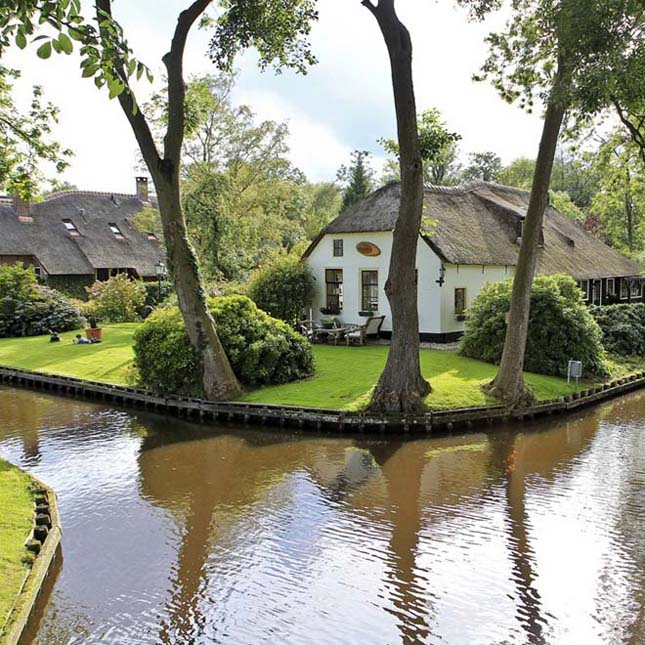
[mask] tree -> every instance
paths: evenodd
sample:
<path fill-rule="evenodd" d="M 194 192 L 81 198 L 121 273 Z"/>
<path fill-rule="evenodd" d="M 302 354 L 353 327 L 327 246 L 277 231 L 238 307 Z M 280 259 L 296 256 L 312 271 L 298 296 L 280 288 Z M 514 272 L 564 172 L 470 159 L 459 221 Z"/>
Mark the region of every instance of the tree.
<path fill-rule="evenodd" d="M 367 151 L 354 150 L 351 155 L 351 161 L 349 166 L 342 165 L 337 174 L 337 179 L 344 187 L 342 197 L 342 211 L 359 202 L 369 195 L 373 191 L 374 185 L 373 181 L 374 171 L 370 166 L 368 161 L 370 153 Z"/>
<path fill-rule="evenodd" d="M 417 298 L 415 274 L 416 253 L 423 208 L 423 164 L 417 124 L 416 106 L 412 74 L 412 44 L 409 32 L 396 13 L 394 0 L 379 0 L 375 5 L 369 0 L 363 0 L 362 4 L 373 14 L 381 31 L 389 54 L 396 114 L 401 181 L 401 195 L 399 211 L 394 230 L 388 277 L 385 286 L 385 292 L 391 307 L 393 331 L 392 340 L 386 364 L 375 389 L 369 406 L 372 412 L 397 413 L 415 413 L 425 410 L 424 400 L 431 387 L 422 375 L 420 367 Z"/>
<path fill-rule="evenodd" d="M 132 78 L 150 74 L 146 67 L 135 59 L 121 27 L 112 15 L 112 0 L 97 0 L 93 20 L 81 15 L 81 0 L 56 0 L 44 3 L 33 0 L 7 0 L 0 9 L 0 53 L 13 41 L 23 49 L 42 23 L 46 23 L 55 30 L 55 36 L 41 35 L 37 52 L 41 58 L 48 58 L 52 52 L 70 54 L 73 49 L 73 41 L 79 41 L 83 76 L 92 78 L 98 87 L 108 87 L 110 98 L 117 98 L 136 138 L 156 189 L 171 273 L 188 335 L 198 357 L 206 396 L 215 399 L 234 397 L 240 392 L 240 387 L 218 336 L 213 318 L 208 310 L 195 256 L 190 244 L 180 194 L 181 159 L 186 123 L 185 97 L 186 91 L 183 75 L 183 56 L 188 36 L 194 24 L 203 18 L 212 0 L 195 0 L 179 14 L 169 50 L 162 59 L 167 73 L 168 115 L 162 150 L 156 144 L 149 121 L 141 110 L 130 82 Z M 280 3 L 267 3 L 260 0 L 229 0 L 219 3 L 222 11 L 214 26 L 214 33 L 209 46 L 210 56 L 221 69 L 230 69 L 235 56 L 243 49 L 253 46 L 257 49 L 261 66 L 292 67 L 302 72 L 315 61 L 307 41 L 311 23 L 317 16 L 313 0 L 286 0 Z"/>
<path fill-rule="evenodd" d="M 12 94 L 12 81 L 19 77 L 19 72 L 0 65 L 0 187 L 9 193 L 17 192 L 25 199 L 31 199 L 38 193 L 39 185 L 43 178 L 39 165 L 44 162 L 53 164 L 57 172 L 62 172 L 69 164 L 69 158 L 72 154 L 71 150 L 62 148 L 61 144 L 51 138 L 52 129 L 58 122 L 59 109 L 50 102 L 45 102 L 42 88 L 38 86 L 33 87 L 31 104 L 28 113 L 23 113 L 16 107 Z"/>
<path fill-rule="evenodd" d="M 538 248 L 544 213 L 548 202 L 549 189 L 558 140 L 566 112 L 581 119 L 605 110 L 610 103 L 611 79 L 620 74 L 625 60 L 629 58 L 633 42 L 639 42 L 643 37 L 644 16 L 641 6 L 622 0 L 516 0 L 513 4 L 513 14 L 506 32 L 489 36 L 492 52 L 483 68 L 484 76 L 492 76 L 494 85 L 505 99 L 511 102 L 519 100 L 522 107 L 531 109 L 538 98 L 546 104 L 542 136 L 536 163 L 529 204 L 523 226 L 522 242 L 516 267 L 504 349 L 498 373 L 488 390 L 511 406 L 520 406 L 531 402 L 533 397 L 523 380 L 523 368 L 529 316 L 531 287 L 537 264 Z"/>
<path fill-rule="evenodd" d="M 423 111 L 418 120 L 419 143 L 424 172 L 424 182 L 436 185 L 445 185 L 457 183 L 459 179 L 459 165 L 457 161 L 458 149 L 458 141 L 462 138 L 458 134 L 450 131 L 439 110 L 434 108 Z M 388 180 L 400 180 L 399 143 L 390 139 L 381 139 L 380 141 L 386 152 L 395 158 L 389 160 L 386 169 L 386 176 Z"/>
<path fill-rule="evenodd" d="M 474 181 L 479 180 L 487 182 L 496 182 L 499 174 L 502 169 L 502 159 L 495 153 L 490 151 L 481 153 L 471 153 L 469 156 L 470 162 L 464 171 L 462 176 L 464 181 Z"/>
<path fill-rule="evenodd" d="M 535 172 L 535 160 L 525 157 L 521 157 L 514 160 L 507 166 L 500 170 L 498 177 L 498 182 L 503 185 L 519 188 L 526 190 L 530 190 Z"/>
<path fill-rule="evenodd" d="M 642 159 L 638 147 L 633 141 L 625 128 L 619 128 L 600 148 L 596 162 L 596 167 L 600 178 L 600 190 L 596 195 L 592 203 L 592 212 L 599 217 L 608 242 L 615 247 L 631 254 L 643 249 L 645 241 L 645 231 L 643 227 L 645 220 L 645 164 Z"/>

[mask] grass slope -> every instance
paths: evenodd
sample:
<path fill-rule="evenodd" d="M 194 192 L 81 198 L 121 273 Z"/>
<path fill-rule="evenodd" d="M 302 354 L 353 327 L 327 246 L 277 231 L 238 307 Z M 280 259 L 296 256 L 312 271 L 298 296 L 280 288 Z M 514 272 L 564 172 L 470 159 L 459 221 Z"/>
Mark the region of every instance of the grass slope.
<path fill-rule="evenodd" d="M 28 567 L 23 560 L 28 554 L 24 544 L 32 529 L 34 507 L 30 479 L 25 473 L 0 459 L 0 631 L 4 625 L 9 611 L 13 605 Z"/>
<path fill-rule="evenodd" d="M 355 347 L 316 345 L 314 349 L 317 369 L 315 376 L 308 380 L 277 386 L 263 388 L 248 393 L 243 397 L 243 401 L 336 409 L 357 409 L 363 406 L 385 363 L 388 347 L 381 345 Z M 75 332 L 62 333 L 60 343 L 50 343 L 47 336 L 15 339 L 0 339 L 0 364 L 38 371 L 118 384 L 128 383 L 127 374 L 133 357 L 132 338 L 137 323 L 105 325 L 103 332 L 103 343 L 95 345 L 72 345 Z M 494 377 L 497 366 L 459 356 L 452 352 L 440 350 L 421 350 L 421 362 L 423 374 L 430 379 L 433 389 L 426 401 L 431 409 L 443 409 L 491 404 L 495 401 L 483 393 L 479 386 Z M 574 389 L 558 378 L 527 373 L 526 379 L 539 399 L 549 399 L 564 395 Z"/>
<path fill-rule="evenodd" d="M 282 404 L 324 408 L 355 409 L 363 406 L 385 363 L 388 347 L 381 345 L 370 345 L 352 348 L 320 345 L 315 347 L 317 374 L 308 380 L 260 389 L 247 394 L 243 400 L 250 402 Z M 441 350 L 421 350 L 421 365 L 424 376 L 430 379 L 434 391 L 425 399 L 430 409 L 443 409 L 494 404 L 494 400 L 481 392 L 480 385 L 496 376 L 497 366 L 462 357 L 452 352 Z M 553 399 L 575 390 L 560 378 L 526 373 L 526 379 L 539 399 Z"/>
<path fill-rule="evenodd" d="M 99 344 L 85 345 L 74 345 L 72 341 L 77 332 L 69 332 L 61 334 L 61 343 L 50 343 L 48 336 L 0 339 L 0 364 L 13 367 L 116 384 L 126 384 L 127 371 L 133 359 L 132 338 L 137 323 L 123 323 L 106 326 L 103 331 L 103 342 Z"/>

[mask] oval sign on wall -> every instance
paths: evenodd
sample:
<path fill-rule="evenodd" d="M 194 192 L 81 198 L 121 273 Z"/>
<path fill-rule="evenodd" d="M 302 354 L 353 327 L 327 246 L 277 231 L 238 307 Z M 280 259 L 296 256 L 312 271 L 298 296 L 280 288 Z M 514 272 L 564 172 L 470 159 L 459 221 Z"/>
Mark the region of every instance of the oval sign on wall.
<path fill-rule="evenodd" d="M 356 246 L 356 250 L 361 254 L 365 256 L 371 257 L 380 256 L 381 252 L 380 248 L 376 245 L 370 242 L 359 242 Z"/>

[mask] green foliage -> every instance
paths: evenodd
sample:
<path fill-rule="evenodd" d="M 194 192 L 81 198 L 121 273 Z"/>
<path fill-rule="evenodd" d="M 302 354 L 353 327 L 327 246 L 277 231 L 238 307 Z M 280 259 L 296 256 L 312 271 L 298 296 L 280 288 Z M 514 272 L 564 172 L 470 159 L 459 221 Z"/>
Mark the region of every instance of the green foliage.
<path fill-rule="evenodd" d="M 562 275 L 535 277 L 531 294 L 530 315 L 524 368 L 528 371 L 555 376 L 566 376 L 568 360 L 581 360 L 586 375 L 603 376 L 608 375 L 608 366 L 601 340 L 601 330 L 582 301 L 582 293 L 571 277 Z M 510 308 L 512 280 L 487 285 L 477 296 L 469 309 L 465 333 L 459 350 L 463 355 L 498 364 L 501 358 L 506 332 L 506 315 Z"/>
<path fill-rule="evenodd" d="M 157 282 L 144 282 L 143 285 L 145 289 L 145 298 L 142 309 L 140 312 L 141 317 L 144 318 L 148 316 L 157 306 L 166 302 L 174 292 L 174 288 L 172 282 L 168 280 L 162 280 L 161 283 Z"/>
<path fill-rule="evenodd" d="M 645 356 L 645 303 L 626 303 L 600 307 L 596 306 L 590 308 L 591 313 L 602 330 L 602 341 L 605 348 L 609 353 L 624 356 Z"/>
<path fill-rule="evenodd" d="M 31 104 L 28 112 L 22 113 L 16 106 L 12 96 L 11 83 L 19 74 L 0 65 L 0 187 L 10 193 L 17 192 L 25 199 L 32 199 L 38 194 L 38 184 L 43 178 L 39 166 L 43 162 L 52 164 L 58 172 L 62 172 L 69 164 L 68 158 L 73 154 L 51 138 L 53 128 L 58 122 L 58 109 L 51 103 L 45 102 L 42 88 L 38 86 L 33 87 Z"/>
<path fill-rule="evenodd" d="M 499 174 L 502 168 L 502 160 L 496 153 L 488 151 L 481 153 L 471 153 L 469 156 L 470 161 L 468 166 L 465 168 L 462 176 L 464 181 L 469 181 L 480 180 L 488 182 L 496 182 Z"/>
<path fill-rule="evenodd" d="M 47 286 L 58 291 L 70 298 L 82 300 L 88 300 L 87 287 L 90 287 L 93 283 L 92 277 L 86 276 L 62 275 L 64 276 L 48 276 L 47 281 Z"/>
<path fill-rule="evenodd" d="M 342 210 L 346 209 L 366 198 L 374 190 L 374 181 L 373 183 L 374 171 L 370 166 L 368 160 L 370 153 L 367 151 L 353 150 L 351 157 L 351 161 L 349 166 L 342 165 L 337 174 L 337 179 L 344 187 L 342 198 Z"/>
<path fill-rule="evenodd" d="M 459 165 L 457 161 L 459 134 L 450 131 L 439 110 L 435 108 L 431 108 L 422 112 L 418 118 L 418 127 L 421 155 L 424 165 L 424 181 L 437 185 L 445 185 L 459 182 Z M 399 153 L 399 146 L 396 141 L 382 138 L 380 142 L 383 146 L 385 151 L 393 157 L 388 163 L 386 180 L 400 180 L 400 171 L 398 159 Z"/>
<path fill-rule="evenodd" d="M 313 299 L 315 288 L 315 279 L 308 265 L 294 257 L 281 258 L 275 262 L 260 269 L 254 276 L 249 287 L 248 294 L 258 307 L 274 317 L 282 320 L 293 326 L 303 318 L 303 314 L 310 305 Z"/>
<path fill-rule="evenodd" d="M 214 317 L 220 339 L 234 371 L 240 381 L 248 386 L 284 383 L 310 376 L 313 372 L 313 356 L 309 343 L 284 323 L 271 317 L 260 309 L 249 299 L 243 296 L 232 296 L 209 299 L 209 307 Z M 182 316 L 177 307 L 160 307 L 136 330 L 134 337 L 135 362 L 142 384 L 156 391 L 169 393 L 198 395 L 202 393 L 201 384 L 194 376 L 200 373 L 197 358 L 186 333 Z"/>
<path fill-rule="evenodd" d="M 130 280 L 126 274 L 119 274 L 104 282 L 96 282 L 88 289 L 89 301 L 94 315 L 103 322 L 135 322 L 139 316 L 139 312 L 143 309 L 146 297 L 146 289 L 143 282 L 136 280 Z"/>
<path fill-rule="evenodd" d="M 604 234 L 611 245 L 621 250 L 631 253 L 643 249 L 645 242 L 645 164 L 641 158 L 638 148 L 632 141 L 625 129 L 617 129 L 601 146 L 594 165 L 600 178 L 599 185 L 600 189 L 592 201 L 592 212 L 599 218 Z"/>
<path fill-rule="evenodd" d="M 79 328 L 81 322 L 79 312 L 61 293 L 37 284 L 33 270 L 17 264 L 12 266 L 0 266 L 0 337 L 34 336 L 47 333 L 49 329 L 61 332 Z"/>

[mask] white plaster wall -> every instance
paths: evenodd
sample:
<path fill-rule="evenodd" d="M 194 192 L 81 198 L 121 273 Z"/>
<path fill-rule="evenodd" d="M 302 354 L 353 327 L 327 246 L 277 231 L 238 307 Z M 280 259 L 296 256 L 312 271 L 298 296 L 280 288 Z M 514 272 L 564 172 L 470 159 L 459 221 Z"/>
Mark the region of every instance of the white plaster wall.
<path fill-rule="evenodd" d="M 388 272 L 393 234 L 386 232 L 350 233 L 325 235 L 307 259 L 316 279 L 316 293 L 312 308 L 313 318 L 318 321 L 322 316 L 319 310 L 326 305 L 325 269 L 343 269 L 344 291 L 344 303 L 340 318 L 345 323 L 361 323 L 365 321 L 357 314 L 361 309 L 361 297 L 360 274 L 361 270 L 377 270 L 379 274 L 379 315 L 385 315 L 383 331 L 392 331 L 391 311 L 383 288 Z M 446 272 L 443 287 L 437 284 L 440 275 L 441 261 L 424 240 L 419 238 L 417 249 L 419 326 L 421 333 L 437 334 L 464 331 L 464 322 L 456 320 L 454 310 L 454 288 L 466 288 L 466 309 L 484 285 L 488 283 L 504 280 L 513 275 L 514 267 L 458 265 L 445 264 Z M 371 242 L 381 248 L 381 255 L 367 258 L 356 251 L 356 245 L 360 242 Z M 333 257 L 333 242 L 336 238 L 344 241 L 344 257 Z"/>
<path fill-rule="evenodd" d="M 442 288 L 441 301 L 441 328 L 443 333 L 465 331 L 465 322 L 456 320 L 454 308 L 454 292 L 456 288 L 466 288 L 466 309 L 468 309 L 479 292 L 486 284 L 506 280 L 514 275 L 514 266 L 451 265 L 446 263 L 446 281 Z"/>
<path fill-rule="evenodd" d="M 325 235 L 307 259 L 316 279 L 316 293 L 312 308 L 313 318 L 318 321 L 321 317 L 319 309 L 326 304 L 325 269 L 343 269 L 344 291 L 344 304 L 340 318 L 343 322 L 360 324 L 365 321 L 357 314 L 361 309 L 361 289 L 360 278 L 362 270 L 377 270 L 379 281 L 379 308 L 378 315 L 385 315 L 383 331 L 392 331 L 392 323 L 390 307 L 384 292 L 384 287 L 388 273 L 392 242 L 392 234 L 387 232 L 375 232 L 371 233 L 349 233 Z M 440 305 L 438 287 L 435 281 L 439 276 L 440 261 L 425 242 L 419 237 L 417 249 L 418 289 L 420 328 L 423 333 L 438 333 L 440 325 Z M 381 255 L 374 257 L 363 256 L 355 249 L 358 242 L 370 242 L 377 245 L 381 251 Z M 344 253 L 343 257 L 333 257 L 333 242 L 337 239 L 343 239 Z"/>

